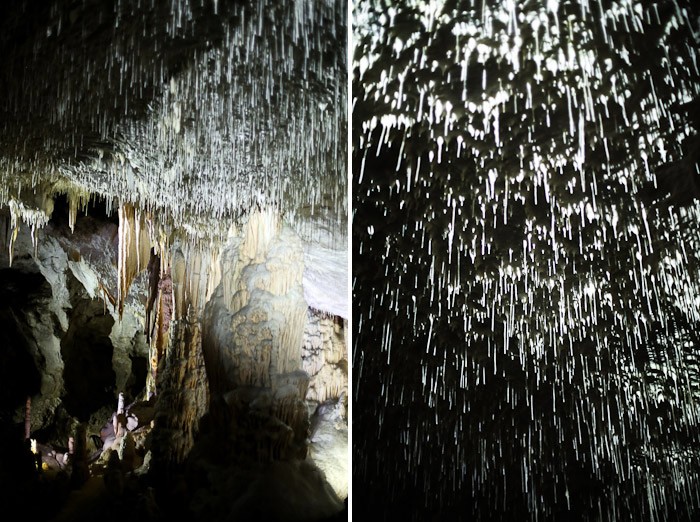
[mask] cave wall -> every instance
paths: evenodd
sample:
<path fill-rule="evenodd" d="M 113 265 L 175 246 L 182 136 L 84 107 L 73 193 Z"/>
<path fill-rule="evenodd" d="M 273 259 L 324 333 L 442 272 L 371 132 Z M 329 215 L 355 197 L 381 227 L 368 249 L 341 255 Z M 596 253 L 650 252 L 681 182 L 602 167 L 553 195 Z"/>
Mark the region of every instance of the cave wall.
<path fill-rule="evenodd" d="M 38 388 L 27 388 L 31 401 L 31 431 L 52 429 L 54 420 L 68 416 L 85 421 L 102 408 L 116 403 L 116 393 L 128 387 L 130 398 L 141 392 L 145 383 L 142 371 L 133 372 L 132 361 L 139 361 L 149 354 L 143 336 L 140 296 L 144 291 L 135 290 L 120 321 L 107 295 L 113 293 L 116 285 L 115 249 L 113 240 L 114 224 L 105 218 L 82 217 L 72 231 L 58 216 L 39 231 L 20 223 L 10 251 L 9 245 L 12 235 L 9 215 L 2 216 L 0 242 L 6 246 L 0 252 L 0 270 L 8 282 L 2 286 L 8 297 L 1 313 L 5 324 L 15 322 L 10 334 L 23 348 L 15 355 L 26 363 L 30 360 L 39 380 Z M 24 399 L 20 406 L 15 400 L 8 413 L 16 424 L 24 417 Z M 6 380 L 9 388 L 21 390 Z"/>
<path fill-rule="evenodd" d="M 308 308 L 303 345 L 303 368 L 310 378 L 309 388 L 306 397 L 308 401 L 315 403 L 322 403 L 328 400 L 338 400 L 343 394 L 347 395 L 348 370 L 347 337 L 347 321 L 340 317 Z"/>

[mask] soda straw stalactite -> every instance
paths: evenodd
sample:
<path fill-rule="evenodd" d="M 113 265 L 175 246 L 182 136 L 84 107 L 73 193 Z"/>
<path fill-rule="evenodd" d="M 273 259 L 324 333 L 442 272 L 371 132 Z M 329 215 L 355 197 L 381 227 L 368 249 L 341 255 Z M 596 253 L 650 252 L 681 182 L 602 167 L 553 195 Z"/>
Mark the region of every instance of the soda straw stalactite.
<path fill-rule="evenodd" d="M 558 520 L 574 515 L 589 520 L 671 520 L 691 518 L 700 510 L 700 367 L 698 359 L 700 308 L 700 192 L 696 190 L 700 94 L 698 5 L 687 0 L 667 4 L 619 1 L 521 1 L 391 2 L 360 0 L 354 3 L 353 124 L 354 371 L 355 413 L 354 461 L 356 490 L 379 515 L 419 520 L 435 513 L 456 513 L 465 520 Z"/>

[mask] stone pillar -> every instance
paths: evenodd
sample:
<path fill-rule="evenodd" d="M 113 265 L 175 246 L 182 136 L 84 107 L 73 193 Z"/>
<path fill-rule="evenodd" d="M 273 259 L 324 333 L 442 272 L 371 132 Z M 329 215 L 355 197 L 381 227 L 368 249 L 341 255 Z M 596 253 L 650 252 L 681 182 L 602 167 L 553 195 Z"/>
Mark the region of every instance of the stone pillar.
<path fill-rule="evenodd" d="M 173 467 L 183 462 L 191 449 L 199 429 L 199 422 L 208 409 L 209 397 L 209 390 L 202 349 L 202 341 L 200 325 L 195 319 L 174 321 L 171 326 L 172 330 L 171 344 L 166 354 L 162 374 L 158 384 L 160 390 L 153 437 L 152 451 L 154 466 L 165 472 Z"/>
<path fill-rule="evenodd" d="M 265 438 L 261 425 L 270 427 L 269 437 L 259 444 L 261 458 L 288 456 L 292 455 L 280 440 L 303 445 L 308 433 L 308 416 L 304 402 L 309 377 L 302 371 L 302 345 L 307 309 L 302 287 L 304 260 L 302 242 L 298 235 L 273 214 L 259 213 L 252 216 L 240 237 L 231 238 L 221 256 L 222 280 L 205 308 L 204 314 L 206 357 L 213 394 L 227 398 L 228 403 L 236 402 L 237 416 L 250 414 L 251 431 Z"/>

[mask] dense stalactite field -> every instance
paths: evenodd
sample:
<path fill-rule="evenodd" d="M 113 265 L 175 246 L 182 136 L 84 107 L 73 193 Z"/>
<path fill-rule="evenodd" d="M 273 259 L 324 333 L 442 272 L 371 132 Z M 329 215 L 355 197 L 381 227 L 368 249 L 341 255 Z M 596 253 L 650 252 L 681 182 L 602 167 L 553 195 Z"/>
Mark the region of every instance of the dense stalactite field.
<path fill-rule="evenodd" d="M 700 513 L 700 367 L 698 359 L 700 208 L 697 201 L 699 168 L 700 22 L 693 2 L 574 1 L 524 2 L 439 1 L 398 3 L 366 0 L 353 3 L 353 293 L 354 509 L 422 521 L 428 514 L 466 520 L 688 520 Z"/>
<path fill-rule="evenodd" d="M 346 10 L 344 2 L 291 2 L 284 5 L 264 0 L 245 2 L 102 2 L 95 0 L 84 2 L 22 2 L 2 7 L 0 49 L 6 58 L 0 68 L 0 144 L 0 201 L 21 200 L 23 191 L 66 191 L 76 207 L 92 192 L 134 204 L 143 211 L 156 211 L 159 223 L 169 228 L 186 228 L 195 236 L 226 235 L 229 220 L 242 218 L 254 207 L 274 207 L 293 221 L 299 216 L 319 214 L 314 209 L 330 208 L 329 222 L 341 223 L 347 207 L 346 102 Z"/>

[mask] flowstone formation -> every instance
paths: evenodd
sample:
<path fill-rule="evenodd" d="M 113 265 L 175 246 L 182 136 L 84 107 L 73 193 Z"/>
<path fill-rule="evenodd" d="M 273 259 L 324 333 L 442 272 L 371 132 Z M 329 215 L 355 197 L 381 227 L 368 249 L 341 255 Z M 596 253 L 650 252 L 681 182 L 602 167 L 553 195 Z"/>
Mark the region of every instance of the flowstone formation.
<path fill-rule="evenodd" d="M 32 494 L 51 500 L 32 507 L 38 517 L 85 521 L 98 516 L 210 520 L 261 516 L 270 520 L 319 520 L 342 514 L 347 488 L 347 413 L 334 416 L 337 426 L 331 434 L 332 458 L 310 452 L 312 417 L 320 405 L 343 404 L 347 395 L 347 349 L 344 331 L 347 320 L 347 3 L 340 1 L 150 2 L 48 1 L 4 3 L 0 8 L 0 91 L 0 207 L 2 213 L 0 271 L 4 299 L 0 319 L 10 333 L 10 347 L 3 352 L 3 375 L 10 385 L 0 398 L 4 442 L 38 441 L 24 460 L 7 458 L 1 477 L 22 506 Z M 342 340 L 328 360 L 306 369 L 309 314 L 324 314 L 340 328 L 333 334 Z M 322 386 L 310 386 L 319 373 L 325 375 Z M 12 482 L 13 473 L 25 473 L 23 481 Z M 296 490 L 283 487 L 288 481 L 298 481 Z"/>
<path fill-rule="evenodd" d="M 354 1 L 353 118 L 353 284 L 354 501 L 376 515 L 421 520 L 434 513 L 465 520 L 690 520 L 700 511 L 698 318 L 700 219 L 698 202 L 700 85 L 698 9 L 695 2 L 575 1 Z"/>

